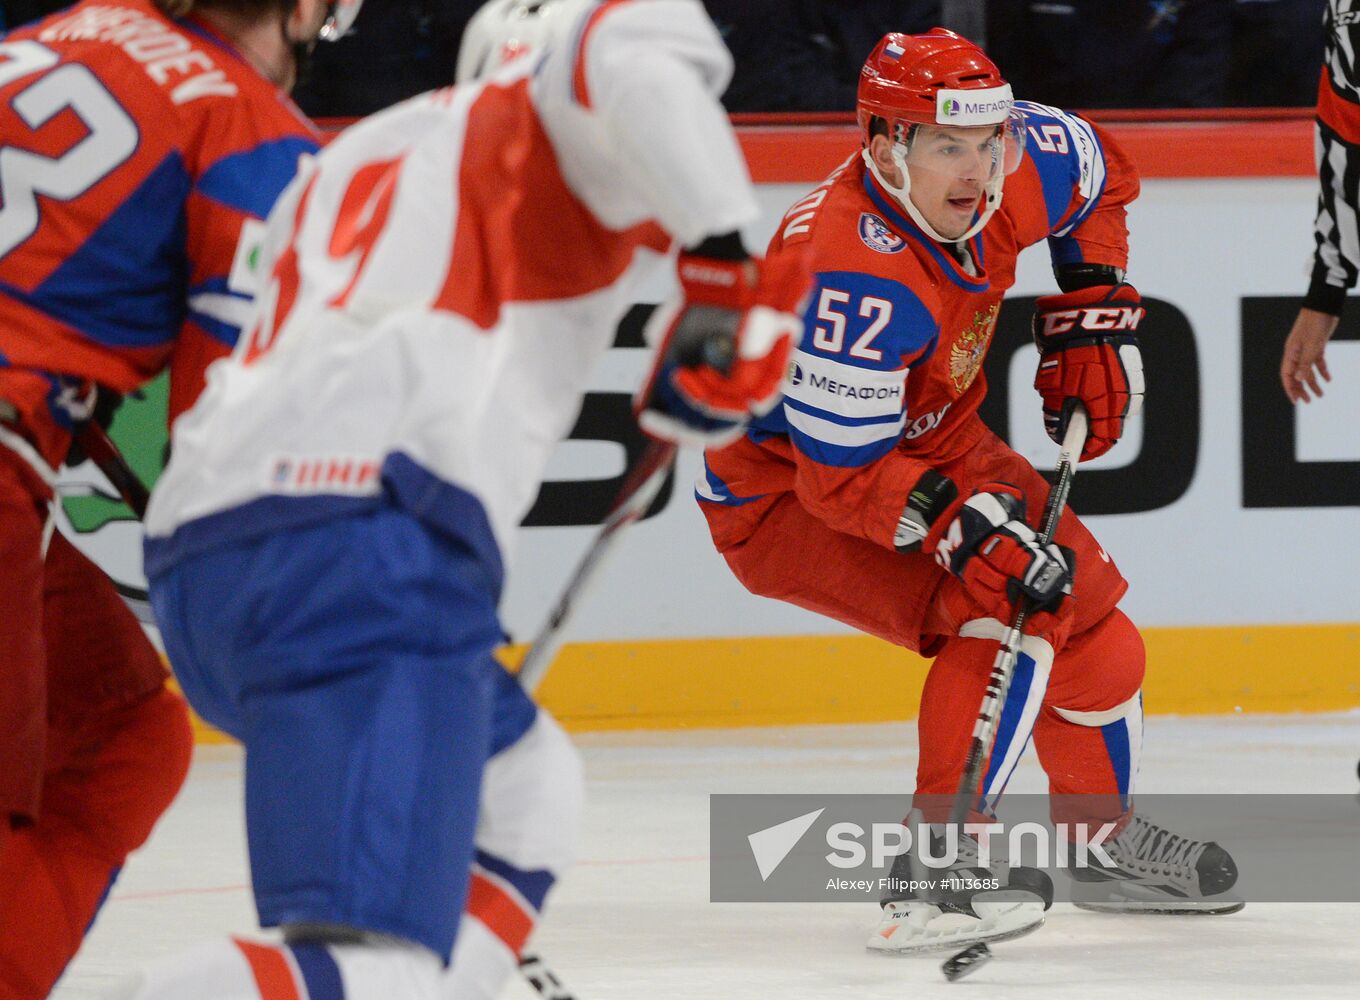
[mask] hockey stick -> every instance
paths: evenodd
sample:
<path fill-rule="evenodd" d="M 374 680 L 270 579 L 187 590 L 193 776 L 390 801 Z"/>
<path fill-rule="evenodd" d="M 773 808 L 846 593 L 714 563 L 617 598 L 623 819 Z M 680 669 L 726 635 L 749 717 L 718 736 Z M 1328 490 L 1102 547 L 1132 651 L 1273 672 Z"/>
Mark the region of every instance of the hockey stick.
<path fill-rule="evenodd" d="M 92 419 L 82 424 L 76 435 L 79 445 L 110 482 L 139 520 L 143 520 L 149 498 L 149 491 L 129 465 L 122 453 L 101 425 Z"/>
<path fill-rule="evenodd" d="M 1001 707 L 1005 701 L 1017 659 L 1017 649 L 1030 608 L 1029 602 L 1025 599 L 1020 604 L 1008 629 L 1003 635 L 978 713 L 963 772 L 950 815 L 950 825 L 961 830 L 970 812 L 982 774 L 983 765 L 989 755 Z M 1077 464 L 1087 436 L 1087 414 L 1079 403 L 1072 413 L 1060 448 L 1056 482 L 1049 493 L 1039 533 L 1039 544 L 1049 544 L 1055 535 L 1062 510 L 1066 503 Z"/>
<path fill-rule="evenodd" d="M 532 695 L 563 645 L 567 625 L 576 605 L 580 602 L 624 529 L 642 518 L 674 466 L 677 445 L 652 439 L 630 470 L 600 530 L 581 559 L 545 623 L 534 638 L 521 663 L 518 675 L 522 687 Z M 537 953 L 524 952 L 519 959 L 519 972 L 544 1000 L 575 1000 L 575 995 L 557 977 Z"/>
<path fill-rule="evenodd" d="M 520 665 L 518 677 L 526 691 L 533 693 L 563 645 L 566 627 L 577 605 L 596 577 L 599 568 L 625 528 L 641 519 L 656 496 L 674 464 L 677 448 L 675 443 L 651 440 L 628 474 L 600 530 L 581 559 L 546 621 L 534 638 Z"/>
<path fill-rule="evenodd" d="M 598 568 L 624 529 L 642 518 L 673 467 L 678 448 L 675 442 L 651 438 L 642 454 L 629 471 L 598 534 L 578 564 L 547 620 L 532 641 L 520 665 L 518 676 L 522 687 L 532 695 L 563 644 L 566 625 L 577 603 L 596 576 Z M 673 333 L 674 341 L 666 341 L 659 350 L 671 352 L 682 368 L 702 364 L 727 375 L 736 357 L 737 330 L 714 332 L 708 323 L 687 324 L 682 321 Z"/>

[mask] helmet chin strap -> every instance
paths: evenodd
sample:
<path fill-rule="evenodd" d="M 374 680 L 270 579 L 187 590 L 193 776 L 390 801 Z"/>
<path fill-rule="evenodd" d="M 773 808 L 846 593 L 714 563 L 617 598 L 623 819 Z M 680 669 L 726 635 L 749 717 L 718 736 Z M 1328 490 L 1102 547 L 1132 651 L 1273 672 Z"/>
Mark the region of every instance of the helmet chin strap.
<path fill-rule="evenodd" d="M 902 178 L 901 186 L 892 184 L 882 174 L 867 147 L 861 150 L 862 158 L 875 178 L 927 236 L 940 243 L 960 243 L 970 239 L 983 229 L 1002 201 L 1004 173 L 999 171 L 985 186 L 985 206 L 978 218 L 968 230 L 960 236 L 951 238 L 939 234 L 927 221 L 910 197 L 910 175 L 906 161 L 906 151 L 902 142 L 893 142 L 891 156 Z"/>

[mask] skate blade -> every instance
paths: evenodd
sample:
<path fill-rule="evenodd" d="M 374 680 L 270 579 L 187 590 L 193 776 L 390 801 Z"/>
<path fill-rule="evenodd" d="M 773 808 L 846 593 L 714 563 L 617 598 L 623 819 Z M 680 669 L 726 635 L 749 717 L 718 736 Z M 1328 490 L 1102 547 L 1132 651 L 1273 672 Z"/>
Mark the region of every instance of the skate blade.
<path fill-rule="evenodd" d="M 1073 901 L 1073 905 L 1080 909 L 1094 912 L 1128 914 L 1185 915 L 1222 915 L 1240 911 L 1246 906 L 1245 901 L 1240 899 L 1206 900 L 1200 901 L 1138 900 L 1125 899 L 1102 901 Z"/>
<path fill-rule="evenodd" d="M 988 932 L 973 928 L 960 928 L 955 931 L 913 936 L 899 932 L 890 943 L 875 932 L 865 949 L 872 954 L 896 957 L 916 955 L 955 950 L 977 943 L 990 943 L 1011 940 L 1031 933 L 1044 926 L 1045 918 L 1041 916 L 1037 920 L 1019 927 L 1001 928 Z M 903 939 L 900 943 L 896 940 L 899 936 Z"/>

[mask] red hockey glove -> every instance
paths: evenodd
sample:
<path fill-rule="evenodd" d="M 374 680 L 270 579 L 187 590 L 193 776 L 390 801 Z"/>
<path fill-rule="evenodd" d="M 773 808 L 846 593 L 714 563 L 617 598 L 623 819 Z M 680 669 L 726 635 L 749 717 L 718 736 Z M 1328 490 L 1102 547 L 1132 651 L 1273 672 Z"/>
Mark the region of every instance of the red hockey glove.
<path fill-rule="evenodd" d="M 1089 420 L 1089 432 L 1081 460 L 1089 460 L 1107 452 L 1122 436 L 1126 419 L 1140 412 L 1144 390 L 1144 377 L 1136 330 L 1144 314 L 1137 291 L 1129 284 L 1086 288 L 1037 299 L 1032 329 L 1041 357 L 1034 385 L 1042 396 L 1045 427 L 1050 438 L 1061 444 L 1072 410 L 1078 402 L 1085 407 Z"/>
<path fill-rule="evenodd" d="M 679 301 L 660 307 L 649 321 L 644 334 L 649 343 L 659 344 L 652 373 L 635 400 L 635 412 L 642 430 L 661 439 L 706 445 L 726 443 L 740 434 L 750 417 L 765 413 L 779 400 L 792 352 L 802 336 L 801 302 L 811 282 L 803 256 L 785 253 L 772 262 L 751 258 L 741 261 L 723 260 L 682 253 L 677 264 L 682 294 Z"/>
<path fill-rule="evenodd" d="M 1070 594 L 1075 567 L 1075 553 L 1055 543 L 1041 544 L 1032 528 L 1025 521 L 1025 500 L 1023 492 L 1011 484 L 993 482 L 954 502 L 933 524 L 923 543 L 923 551 L 934 554 L 935 561 L 959 578 L 970 596 L 991 616 L 1007 622 L 1021 597 L 1030 599 L 1034 612 L 1047 612 L 1059 617 L 1071 614 L 1071 604 L 1063 599 Z"/>

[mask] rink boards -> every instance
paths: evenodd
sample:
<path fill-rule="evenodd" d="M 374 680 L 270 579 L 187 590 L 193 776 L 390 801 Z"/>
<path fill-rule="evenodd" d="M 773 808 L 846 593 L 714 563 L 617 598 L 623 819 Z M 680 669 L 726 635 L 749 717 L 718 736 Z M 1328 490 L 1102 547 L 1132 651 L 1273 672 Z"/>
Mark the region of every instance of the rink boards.
<path fill-rule="evenodd" d="M 1327 354 L 1333 376 L 1325 398 L 1295 411 L 1284 401 L 1277 374 L 1280 347 L 1308 281 L 1315 185 L 1309 174 L 1306 128 L 1298 121 L 1120 131 L 1145 175 L 1143 195 L 1131 210 L 1131 277 L 1151 307 L 1143 331 L 1149 386 L 1147 410 L 1112 454 L 1080 469 L 1071 500 L 1132 584 L 1123 607 L 1144 630 L 1150 657 L 1145 699 L 1149 713 L 1204 713 L 1342 709 L 1360 705 L 1360 314 L 1354 307 Z M 699 458 L 686 454 L 655 515 L 630 531 L 573 625 L 570 644 L 544 684 L 543 700 L 575 729 L 595 729 L 868 721 L 913 717 L 925 668 L 920 658 L 796 609 L 745 594 L 713 551 L 691 493 Z M 595 379 L 573 437 L 559 449 L 513 561 L 503 610 L 507 630 L 521 643 L 533 633 L 587 543 L 638 441 L 627 415 L 627 396 L 643 374 L 646 356 L 636 336 L 641 309 L 626 321 Z M 1052 464 L 1055 448 L 1043 434 L 1027 330 L 1029 298 L 1055 290 L 1045 251 L 1037 247 L 1023 256 L 988 359 L 989 422 L 1039 467 Z M 844 130 L 824 129 L 793 138 L 787 129 L 756 129 L 745 135 L 763 210 L 748 242 L 763 246 L 784 211 L 854 144 Z M 66 511 L 87 530 L 75 536 L 131 594 L 142 588 L 137 527 L 89 497 L 70 496 Z M 135 448 L 134 463 L 148 476 L 158 467 L 158 446 Z M 96 481 L 87 468 L 67 476 L 72 484 Z M 138 417 L 120 416 L 127 437 Z"/>

